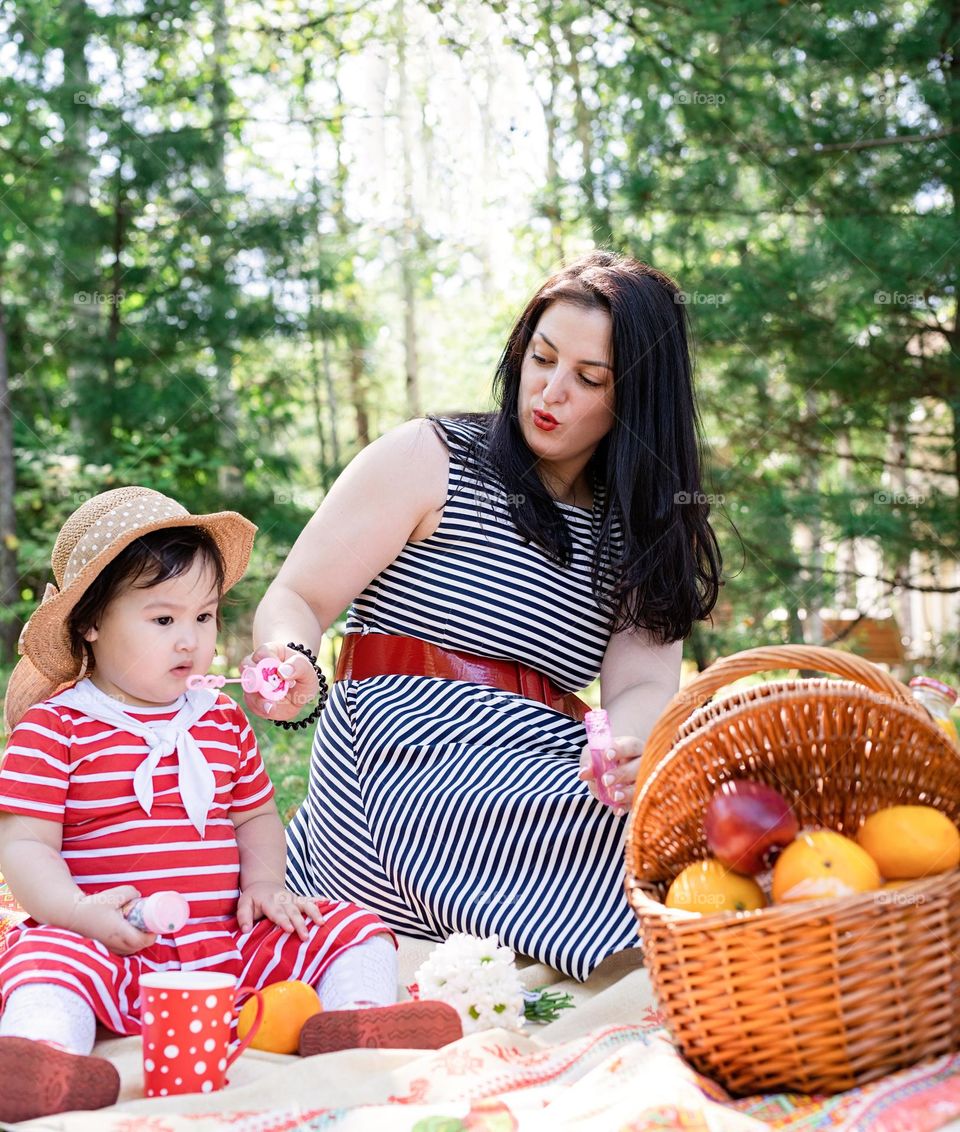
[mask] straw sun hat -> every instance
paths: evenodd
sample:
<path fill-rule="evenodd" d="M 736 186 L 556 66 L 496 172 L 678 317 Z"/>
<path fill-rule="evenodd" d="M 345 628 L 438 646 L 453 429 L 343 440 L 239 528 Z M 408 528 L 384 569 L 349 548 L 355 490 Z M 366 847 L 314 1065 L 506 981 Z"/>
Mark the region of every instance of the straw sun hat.
<path fill-rule="evenodd" d="M 224 592 L 241 578 L 248 563 L 256 527 L 239 513 L 228 511 L 207 515 L 191 515 L 183 506 L 167 496 L 143 487 L 122 487 L 92 497 L 70 516 L 58 535 L 51 558 L 56 585 L 49 584 L 40 605 L 25 626 L 18 642 L 21 658 L 11 676 L 4 701 L 5 724 L 9 732 L 31 706 L 54 694 L 58 689 L 79 679 L 83 666 L 73 657 L 68 629 L 68 617 L 90 584 L 117 555 L 138 537 L 160 529 L 198 526 L 209 533 L 219 548 L 225 567 Z"/>

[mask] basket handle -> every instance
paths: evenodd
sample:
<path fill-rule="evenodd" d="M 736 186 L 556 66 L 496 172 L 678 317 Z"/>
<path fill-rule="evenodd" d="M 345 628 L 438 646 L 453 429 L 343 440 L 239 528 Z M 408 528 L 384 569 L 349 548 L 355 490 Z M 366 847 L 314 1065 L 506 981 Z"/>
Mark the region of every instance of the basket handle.
<path fill-rule="evenodd" d="M 792 668 L 808 668 L 848 678 L 898 702 L 916 706 L 916 701 L 905 686 L 874 664 L 854 654 L 831 648 L 802 645 L 764 646 L 742 651 L 716 661 L 679 691 L 667 705 L 652 729 L 645 744 L 637 779 L 638 783 L 645 780 L 669 750 L 682 723 L 695 709 L 703 705 L 722 687 L 742 677 L 771 669 Z"/>

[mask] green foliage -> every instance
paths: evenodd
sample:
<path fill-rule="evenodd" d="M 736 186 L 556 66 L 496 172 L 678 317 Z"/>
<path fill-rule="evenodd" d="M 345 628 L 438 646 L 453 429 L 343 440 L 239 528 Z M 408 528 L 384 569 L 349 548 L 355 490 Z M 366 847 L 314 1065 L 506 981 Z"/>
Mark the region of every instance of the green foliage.
<path fill-rule="evenodd" d="M 598 242 L 626 250 L 676 275 L 698 338 L 701 403 L 710 448 L 707 483 L 728 569 L 721 607 L 687 649 L 699 661 L 760 642 L 803 639 L 818 608 L 847 606 L 869 616 L 926 580 L 922 565 L 959 558 L 960 374 L 955 249 L 960 238 L 960 16 L 943 1 L 795 5 L 765 0 L 660 7 L 576 0 L 381 0 L 362 6 L 287 0 L 267 8 L 217 0 L 151 0 L 135 7 L 70 0 L 0 0 L 0 295 L 7 331 L 16 470 L 18 592 L 5 594 L 0 621 L 19 622 L 43 588 L 51 542 L 64 518 L 84 497 L 115 484 L 137 481 L 170 493 L 193 509 L 239 508 L 261 527 L 251 574 L 237 594 L 233 661 L 254 604 L 308 515 L 360 444 L 405 415 L 403 332 L 408 298 L 434 336 L 429 411 L 480 407 L 517 298 L 482 282 L 484 250 L 456 224 L 457 188 L 436 122 L 451 88 L 432 84 L 434 63 L 456 61 L 464 122 L 481 117 L 470 176 L 489 178 L 489 198 L 506 191 L 495 174 L 546 148 L 540 176 L 527 183 L 530 221 L 512 235 L 518 295 L 561 259 Z M 374 223 L 358 223 L 354 197 L 376 198 L 377 186 L 359 185 L 348 162 L 373 117 L 382 136 L 397 134 L 404 112 L 418 133 L 410 165 L 430 193 L 426 211 L 397 199 Z M 524 127 L 498 138 L 493 115 L 502 43 L 527 72 L 527 95 L 542 108 L 543 137 Z M 375 92 L 349 93 L 349 63 L 364 56 Z M 932 641 L 925 663 L 956 665 L 955 655 Z M 407 105 L 396 101 L 401 47 L 407 60 Z M 852 542 L 871 553 L 851 565 Z M 413 280 L 401 296 L 400 265 Z"/>
<path fill-rule="evenodd" d="M 682 285 L 700 348 L 701 401 L 710 444 L 712 508 L 729 571 L 716 627 L 700 637 L 698 659 L 761 642 L 802 639 L 801 614 L 847 604 L 868 615 L 889 604 L 894 594 L 923 583 L 917 555 L 943 563 L 960 557 L 957 447 L 960 394 L 955 247 L 960 239 L 960 82 L 955 50 L 960 18 L 950 5 L 889 3 L 866 10 L 852 3 L 804 6 L 748 0 L 637 9 L 625 4 L 536 6 L 519 1 L 496 4 L 534 51 L 543 80 L 554 79 L 553 110 L 564 126 L 556 143 L 557 167 L 595 156 L 596 163 L 543 188 L 541 204 L 596 237 L 600 212 L 611 220 L 611 243 L 674 274 Z M 852 540 L 881 554 L 878 575 L 858 598 L 853 589 L 860 571 L 839 556 Z M 577 77 L 592 111 L 586 136 L 577 123 Z"/>
<path fill-rule="evenodd" d="M 543 1024 L 548 1024 L 557 1020 L 563 1010 L 575 1007 L 573 996 L 569 993 L 550 990 L 547 986 L 533 990 L 529 996 L 525 994 L 524 1016 L 527 1021 Z"/>
<path fill-rule="evenodd" d="M 278 728 L 266 720 L 250 716 L 266 768 L 274 787 L 277 806 L 285 825 L 289 823 L 306 796 L 313 734 L 313 727 L 298 731 Z"/>

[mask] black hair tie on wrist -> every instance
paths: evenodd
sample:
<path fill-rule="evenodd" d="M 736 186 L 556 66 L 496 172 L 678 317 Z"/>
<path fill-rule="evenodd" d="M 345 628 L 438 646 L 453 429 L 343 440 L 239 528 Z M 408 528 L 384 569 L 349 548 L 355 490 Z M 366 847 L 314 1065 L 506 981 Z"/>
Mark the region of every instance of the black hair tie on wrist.
<path fill-rule="evenodd" d="M 317 663 L 317 656 L 304 644 L 289 642 L 286 647 L 294 650 L 305 656 L 316 672 L 319 682 L 319 700 L 313 711 L 307 716 L 299 720 L 270 720 L 276 725 L 285 729 L 302 729 L 316 721 L 326 704 L 328 695 L 328 688 L 326 678 Z"/>

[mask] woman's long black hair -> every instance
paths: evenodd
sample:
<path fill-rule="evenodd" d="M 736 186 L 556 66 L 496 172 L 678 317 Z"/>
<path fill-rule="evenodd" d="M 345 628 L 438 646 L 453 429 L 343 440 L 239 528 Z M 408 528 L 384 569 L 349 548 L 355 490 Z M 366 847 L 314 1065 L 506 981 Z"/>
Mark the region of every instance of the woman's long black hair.
<path fill-rule="evenodd" d="M 605 252 L 596 252 L 579 259 L 550 278 L 532 298 L 512 330 L 499 363 L 493 388 L 498 407 L 490 420 L 485 459 L 502 480 L 518 532 L 564 566 L 571 564 L 573 550 L 569 528 L 536 472 L 536 460 L 523 439 L 517 414 L 521 366 L 535 328 L 547 307 L 558 301 L 606 311 L 611 317 L 615 423 L 594 454 L 587 470 L 602 505 L 592 571 L 595 596 L 610 613 L 613 631 L 629 628 L 644 630 L 662 644 L 687 637 L 695 620 L 707 617 L 716 602 L 721 581 L 722 556 L 709 520 L 709 501 L 702 491 L 700 421 L 695 399 L 688 321 L 682 293 L 670 278 L 647 264 Z"/>

